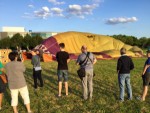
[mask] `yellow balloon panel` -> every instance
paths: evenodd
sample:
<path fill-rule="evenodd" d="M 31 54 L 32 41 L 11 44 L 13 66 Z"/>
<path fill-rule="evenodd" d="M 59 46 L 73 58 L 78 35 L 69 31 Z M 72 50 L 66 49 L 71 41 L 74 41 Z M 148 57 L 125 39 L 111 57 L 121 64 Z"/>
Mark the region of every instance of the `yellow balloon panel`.
<path fill-rule="evenodd" d="M 61 33 L 54 36 L 58 43 L 65 43 L 66 47 L 66 51 L 68 51 L 70 53 L 81 53 L 81 49 L 80 51 L 82 45 L 86 45 L 88 49 L 88 51 L 95 52 L 99 52 L 109 50 L 115 50 L 113 49 L 119 50 L 121 47 L 125 46 L 123 45 L 125 44 L 120 41 L 108 36 L 92 34 L 90 33 L 74 32 L 64 32 L 66 33 Z"/>

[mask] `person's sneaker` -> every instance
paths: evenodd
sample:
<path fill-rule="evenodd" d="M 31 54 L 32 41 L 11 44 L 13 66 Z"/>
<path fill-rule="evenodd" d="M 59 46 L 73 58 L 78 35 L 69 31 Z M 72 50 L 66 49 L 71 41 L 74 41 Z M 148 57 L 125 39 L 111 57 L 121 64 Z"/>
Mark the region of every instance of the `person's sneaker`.
<path fill-rule="evenodd" d="M 34 90 L 35 92 L 39 90 L 39 88 L 34 88 Z"/>
<path fill-rule="evenodd" d="M 119 100 L 120 103 L 123 103 L 125 101 L 123 100 Z"/>
<path fill-rule="evenodd" d="M 132 100 L 132 98 L 128 98 L 128 100 Z"/>
<path fill-rule="evenodd" d="M 141 100 L 143 99 L 139 96 L 137 97 L 136 98 L 136 99 L 142 102 L 142 101 L 146 101 L 145 100 Z"/>
<path fill-rule="evenodd" d="M 0 110 L 2 110 L 2 107 L 0 107 Z"/>
<path fill-rule="evenodd" d="M 29 112 L 27 113 L 34 113 L 31 111 Z"/>
<path fill-rule="evenodd" d="M 90 96 L 89 101 L 89 102 L 93 102 L 91 101 L 93 100 Z"/>
<path fill-rule="evenodd" d="M 60 95 L 56 96 L 59 98 L 62 96 Z"/>

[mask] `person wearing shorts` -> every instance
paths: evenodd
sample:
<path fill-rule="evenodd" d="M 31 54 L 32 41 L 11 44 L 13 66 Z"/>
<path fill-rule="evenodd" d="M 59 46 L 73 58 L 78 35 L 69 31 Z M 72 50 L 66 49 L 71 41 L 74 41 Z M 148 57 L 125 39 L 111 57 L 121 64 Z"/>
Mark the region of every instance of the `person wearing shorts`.
<path fill-rule="evenodd" d="M 142 95 L 140 99 L 141 101 L 145 101 L 145 99 L 147 95 L 148 90 L 148 86 L 150 82 L 150 50 L 147 51 L 147 56 L 148 58 L 145 63 L 144 68 L 142 75 L 143 83 L 143 90 Z"/>
<path fill-rule="evenodd" d="M 11 105 L 13 108 L 14 113 L 18 113 L 17 104 L 18 106 L 18 98 L 19 92 L 21 96 L 24 101 L 24 103 L 26 107 L 28 113 L 32 113 L 30 107 L 30 101 L 29 94 L 25 78 L 23 73 L 25 72 L 25 67 L 23 63 L 19 61 L 17 61 L 18 55 L 18 53 L 16 52 L 12 52 L 8 54 L 10 55 L 9 56 L 10 62 L 9 62 L 5 65 L 6 73 L 8 80 L 8 85 L 10 90 L 11 96 Z"/>
<path fill-rule="evenodd" d="M 59 44 L 60 50 L 61 51 L 57 52 L 56 57 L 56 59 L 58 63 L 57 71 L 58 79 L 58 97 L 61 97 L 62 86 L 63 78 L 64 80 L 65 87 L 66 95 L 68 95 L 68 62 L 70 61 L 68 52 L 67 52 L 63 49 L 65 49 L 65 44 L 63 43 L 61 43 Z"/>

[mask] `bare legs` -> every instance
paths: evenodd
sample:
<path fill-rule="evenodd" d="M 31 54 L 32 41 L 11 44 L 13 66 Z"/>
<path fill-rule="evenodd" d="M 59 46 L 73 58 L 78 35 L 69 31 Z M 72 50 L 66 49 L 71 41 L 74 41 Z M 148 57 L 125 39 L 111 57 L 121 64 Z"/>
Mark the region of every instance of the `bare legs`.
<path fill-rule="evenodd" d="M 0 110 L 2 106 L 2 105 L 3 93 L 0 93 Z"/>
<path fill-rule="evenodd" d="M 59 93 L 58 96 L 61 96 L 62 86 L 62 82 L 59 82 L 59 87 L 58 85 L 59 89 Z"/>
<path fill-rule="evenodd" d="M 142 97 L 141 96 L 142 101 L 145 101 L 145 98 L 147 94 L 148 90 L 148 86 L 143 86 L 143 90 Z"/>
<path fill-rule="evenodd" d="M 30 106 L 30 102 L 29 104 L 26 104 L 26 108 L 28 112 L 29 113 L 31 112 Z M 13 106 L 14 113 L 18 113 L 17 106 Z"/>
<path fill-rule="evenodd" d="M 65 82 L 65 87 L 66 95 L 68 95 L 68 82 Z"/>
<path fill-rule="evenodd" d="M 61 96 L 62 86 L 62 82 L 59 82 L 59 84 L 58 88 L 59 86 L 58 91 L 59 89 L 58 94 L 59 92 L 58 96 Z M 64 83 L 65 87 L 66 95 L 68 95 L 68 82 L 66 82 Z"/>
<path fill-rule="evenodd" d="M 30 106 L 30 102 L 29 104 L 26 104 L 26 108 L 28 112 L 29 113 L 31 112 Z"/>
<path fill-rule="evenodd" d="M 17 106 L 13 106 L 13 109 L 14 113 L 18 113 Z"/>

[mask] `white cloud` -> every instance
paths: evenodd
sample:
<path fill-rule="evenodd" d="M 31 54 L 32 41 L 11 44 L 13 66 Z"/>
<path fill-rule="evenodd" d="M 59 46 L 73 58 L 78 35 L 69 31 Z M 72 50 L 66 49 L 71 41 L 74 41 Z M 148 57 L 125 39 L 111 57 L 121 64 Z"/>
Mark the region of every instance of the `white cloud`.
<path fill-rule="evenodd" d="M 122 17 L 118 17 L 120 18 L 111 18 L 107 20 L 106 19 L 106 24 L 112 25 L 117 24 L 124 23 L 135 22 L 139 20 L 135 17 L 128 18 Z"/>
<path fill-rule="evenodd" d="M 92 0 L 93 3 L 99 3 L 104 2 L 104 0 Z"/>
<path fill-rule="evenodd" d="M 34 13 L 35 17 L 42 18 L 42 19 L 46 19 L 50 16 L 50 12 L 48 7 L 46 5 L 45 7 L 41 7 L 43 8 L 38 11 L 34 11 Z"/>
<path fill-rule="evenodd" d="M 93 14 L 93 10 L 97 8 L 102 0 L 90 0 L 91 2 L 91 4 L 80 5 L 78 4 L 72 4 L 67 7 L 68 8 L 62 9 L 58 7 L 54 7 L 50 9 L 49 7 L 45 6 L 38 10 L 35 10 L 32 15 L 32 12 L 31 15 L 33 18 L 38 18 L 47 19 L 48 17 L 57 16 L 69 18 L 73 16 L 83 19 L 84 19 L 86 15 L 91 15 Z M 55 5 L 58 5 L 65 4 L 65 2 L 62 2 L 61 0 L 61 2 L 57 0 L 47 0 L 51 3 Z M 34 5 L 28 5 L 28 7 L 33 8 L 34 8 Z M 24 15 L 28 16 L 25 14 L 24 14 Z"/>
<path fill-rule="evenodd" d="M 73 16 L 71 15 L 76 16 L 80 18 L 84 18 L 86 14 L 87 15 L 91 15 L 93 11 L 96 7 L 99 7 L 97 6 L 99 5 L 95 4 L 87 5 L 89 4 L 85 5 L 81 6 L 82 5 L 73 4 L 75 5 L 69 5 L 69 6 L 67 10 L 67 11 L 69 15 L 69 16 Z"/>
<path fill-rule="evenodd" d="M 34 17 L 29 13 L 25 12 L 23 16 L 22 15 L 23 18 L 32 19 Z"/>
<path fill-rule="evenodd" d="M 55 5 L 61 5 L 66 3 L 64 2 L 59 2 L 56 0 L 49 0 L 47 1 Z"/>
<path fill-rule="evenodd" d="M 34 5 L 30 4 L 29 3 L 28 7 L 33 8 L 34 8 Z"/>
<path fill-rule="evenodd" d="M 40 10 L 34 11 L 34 16 L 37 18 L 47 19 L 49 17 L 55 16 L 64 17 L 63 13 L 63 9 L 61 9 L 56 7 L 49 9 L 46 5 L 44 8 L 43 6 Z"/>
<path fill-rule="evenodd" d="M 42 8 L 45 12 L 49 12 L 49 8 L 45 6 L 46 7 L 42 7 Z"/>
<path fill-rule="evenodd" d="M 63 10 L 59 8 L 52 8 L 50 9 L 53 15 L 58 16 L 63 16 L 61 17 L 65 16 L 62 14 Z"/>

